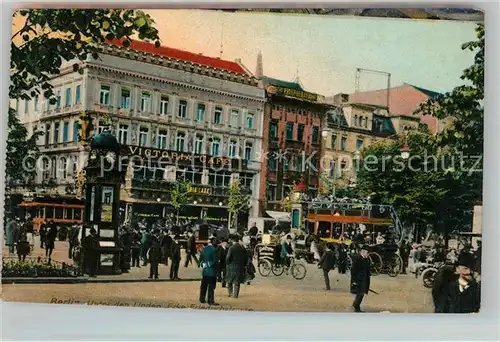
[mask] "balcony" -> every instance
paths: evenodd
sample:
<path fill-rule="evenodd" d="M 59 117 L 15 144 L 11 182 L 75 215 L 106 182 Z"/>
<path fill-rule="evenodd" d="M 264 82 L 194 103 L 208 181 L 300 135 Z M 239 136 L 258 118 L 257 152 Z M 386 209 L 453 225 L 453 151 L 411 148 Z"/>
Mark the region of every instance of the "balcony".
<path fill-rule="evenodd" d="M 269 149 L 279 149 L 279 142 L 278 137 L 271 137 L 270 135 L 269 140 Z"/>
<path fill-rule="evenodd" d="M 78 141 L 70 141 L 66 142 L 54 143 L 49 144 L 45 144 L 39 145 L 41 151 L 42 150 L 52 150 L 50 151 L 59 150 L 64 150 L 78 148 L 80 145 Z"/>
<path fill-rule="evenodd" d="M 304 148 L 304 143 L 303 141 L 293 140 L 288 140 L 287 138 L 285 148 L 288 149 L 290 149 L 302 151 Z"/>

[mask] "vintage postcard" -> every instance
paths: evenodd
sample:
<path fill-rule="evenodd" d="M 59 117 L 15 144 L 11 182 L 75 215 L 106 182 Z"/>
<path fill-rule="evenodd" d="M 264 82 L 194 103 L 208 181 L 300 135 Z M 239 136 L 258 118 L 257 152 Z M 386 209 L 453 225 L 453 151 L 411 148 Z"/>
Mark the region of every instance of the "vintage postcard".
<path fill-rule="evenodd" d="M 480 311 L 483 154 L 484 42 L 483 12 L 458 9 L 391 9 L 238 10 L 28 9 L 13 13 L 2 256 L 2 296 L 4 301 L 118 306 L 283 312 L 475 313 Z"/>

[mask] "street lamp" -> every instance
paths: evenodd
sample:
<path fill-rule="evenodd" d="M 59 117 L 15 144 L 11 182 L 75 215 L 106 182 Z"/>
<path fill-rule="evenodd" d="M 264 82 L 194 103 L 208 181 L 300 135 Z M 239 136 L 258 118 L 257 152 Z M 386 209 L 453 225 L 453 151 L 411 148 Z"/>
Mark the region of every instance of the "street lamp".
<path fill-rule="evenodd" d="M 195 199 L 195 201 L 193 201 L 193 204 L 196 205 L 198 203 Z"/>
<path fill-rule="evenodd" d="M 401 155 L 402 159 L 407 160 L 410 156 L 409 148 L 407 142 L 407 136 L 405 136 L 405 142 L 401 150 Z"/>
<path fill-rule="evenodd" d="M 157 199 L 157 202 L 161 202 L 161 198 L 159 196 Z"/>
<path fill-rule="evenodd" d="M 221 206 L 224 204 L 221 202 L 218 203 L 220 207 Z"/>

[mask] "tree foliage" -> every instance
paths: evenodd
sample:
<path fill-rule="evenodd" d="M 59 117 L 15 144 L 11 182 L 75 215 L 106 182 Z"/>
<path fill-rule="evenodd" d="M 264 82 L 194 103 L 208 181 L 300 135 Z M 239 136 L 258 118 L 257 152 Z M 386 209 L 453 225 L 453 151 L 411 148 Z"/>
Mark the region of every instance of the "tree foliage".
<path fill-rule="evenodd" d="M 249 209 L 249 205 L 250 197 L 243 189 L 240 182 L 237 180 L 231 183 L 229 187 L 228 194 L 228 211 L 233 215 L 237 215 L 237 214 Z"/>
<path fill-rule="evenodd" d="M 177 180 L 174 186 L 171 191 L 170 196 L 172 206 L 178 211 L 185 205 L 187 204 L 189 200 L 189 196 L 188 189 L 189 183 L 182 179 L 178 180 Z"/>
<path fill-rule="evenodd" d="M 29 99 L 37 94 L 41 93 L 54 104 L 55 100 L 52 86 L 49 82 L 51 78 L 60 74 L 60 69 L 64 61 L 75 61 L 73 71 L 79 70 L 79 61 L 84 61 L 91 57 L 97 59 L 100 45 L 107 40 L 118 39 L 123 39 L 124 46 L 129 46 L 131 37 L 137 35 L 140 40 L 152 40 L 158 48 L 160 44 L 158 32 L 151 17 L 142 11 L 129 9 L 31 9 L 17 11 L 13 16 L 21 16 L 24 20 L 23 25 L 11 36 L 11 81 L 9 91 L 10 99 Z"/>
<path fill-rule="evenodd" d="M 36 143 L 37 139 L 43 133 L 39 132 L 34 132 L 31 136 L 25 126 L 21 123 L 15 110 L 9 107 L 8 114 L 8 133 L 6 157 L 6 185 L 10 187 L 32 185 L 36 172 L 36 166 L 35 162 L 39 155 L 39 150 Z"/>

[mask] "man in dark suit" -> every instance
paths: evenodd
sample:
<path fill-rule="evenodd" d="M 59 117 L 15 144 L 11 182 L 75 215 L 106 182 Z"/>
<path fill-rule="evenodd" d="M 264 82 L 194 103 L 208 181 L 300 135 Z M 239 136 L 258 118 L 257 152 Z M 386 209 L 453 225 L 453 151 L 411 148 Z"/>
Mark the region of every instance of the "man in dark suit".
<path fill-rule="evenodd" d="M 154 279 L 158 279 L 159 275 L 158 268 L 161 255 L 161 248 L 158 236 L 153 234 L 152 239 L 152 245 L 148 252 L 150 267 L 150 276 L 147 278 L 152 279 L 154 276 Z"/>
<path fill-rule="evenodd" d="M 239 237 L 233 237 L 233 245 L 229 249 L 226 258 L 226 277 L 229 297 L 238 298 L 240 289 L 240 284 L 244 282 L 245 274 L 245 269 L 248 259 L 248 253 L 246 249 L 243 245 Z"/>
<path fill-rule="evenodd" d="M 82 241 L 84 263 L 84 268 L 85 272 L 91 277 L 95 277 L 99 255 L 98 249 L 99 247 L 99 240 L 97 236 L 97 232 L 95 228 L 90 228 L 90 235 L 87 235 Z"/>
<path fill-rule="evenodd" d="M 166 266 L 168 266 L 168 260 L 171 256 L 171 252 L 173 240 L 168 231 L 164 233 L 162 241 L 162 247 L 165 265 Z"/>
<path fill-rule="evenodd" d="M 435 306 L 435 312 L 442 313 L 477 313 L 480 309 L 480 304 L 481 292 L 480 285 L 473 277 L 473 270 L 475 262 L 474 256 L 469 253 L 460 253 L 458 260 L 458 265 L 456 269 L 457 276 L 454 276 L 448 284 L 444 286 L 444 290 L 441 294 L 441 300 L 434 301 L 442 305 L 442 307 Z"/>
<path fill-rule="evenodd" d="M 74 224 L 70 230 L 68 239 L 69 245 L 69 251 L 68 249 L 69 256 L 68 254 L 69 259 L 73 259 L 73 252 L 74 248 L 78 246 L 79 242 L 78 237 L 80 230 L 79 226 L 75 225 Z"/>
<path fill-rule="evenodd" d="M 199 299 L 200 303 L 206 303 L 206 302 L 210 305 L 217 305 L 214 300 L 214 294 L 217 280 L 216 276 L 216 272 L 217 258 L 216 251 L 214 246 L 215 242 L 215 238 L 211 238 L 209 243 L 203 250 L 200 255 L 200 263 L 202 267 L 202 279 L 200 287 L 200 295 Z"/>
<path fill-rule="evenodd" d="M 181 253 L 179 243 L 178 245 L 179 236 L 176 235 L 172 241 L 170 257 L 171 257 L 170 278 L 172 280 L 179 280 L 178 274 L 180 262 L 181 262 Z"/>
<path fill-rule="evenodd" d="M 227 240 L 222 240 L 220 244 L 216 247 L 217 261 L 217 281 L 222 283 L 222 287 L 226 287 L 226 268 L 227 246 Z"/>
<path fill-rule="evenodd" d="M 196 243 L 196 239 L 193 233 L 189 231 L 188 236 L 189 236 L 187 241 L 186 254 L 186 260 L 184 266 L 184 267 L 188 267 L 188 263 L 192 262 L 192 258 L 194 259 L 198 267 L 200 267 L 200 263 L 197 257 L 196 256 L 197 252 Z"/>
<path fill-rule="evenodd" d="M 328 291 L 332 289 L 330 287 L 329 272 L 335 268 L 335 254 L 333 250 L 331 249 L 335 248 L 330 244 L 327 244 L 327 245 L 323 254 L 321 258 L 318 263 L 318 268 L 321 268 L 323 271 L 324 280 L 325 284 L 325 290 Z"/>
<path fill-rule="evenodd" d="M 366 246 L 362 246 L 359 255 L 355 259 L 352 266 L 351 271 L 351 277 L 350 292 L 355 295 L 354 303 L 352 304 L 355 312 L 362 312 L 360 306 L 365 295 L 368 294 L 370 287 L 370 279 L 371 275 L 370 270 L 370 260 L 368 257 L 368 246 L 364 245 Z"/>

